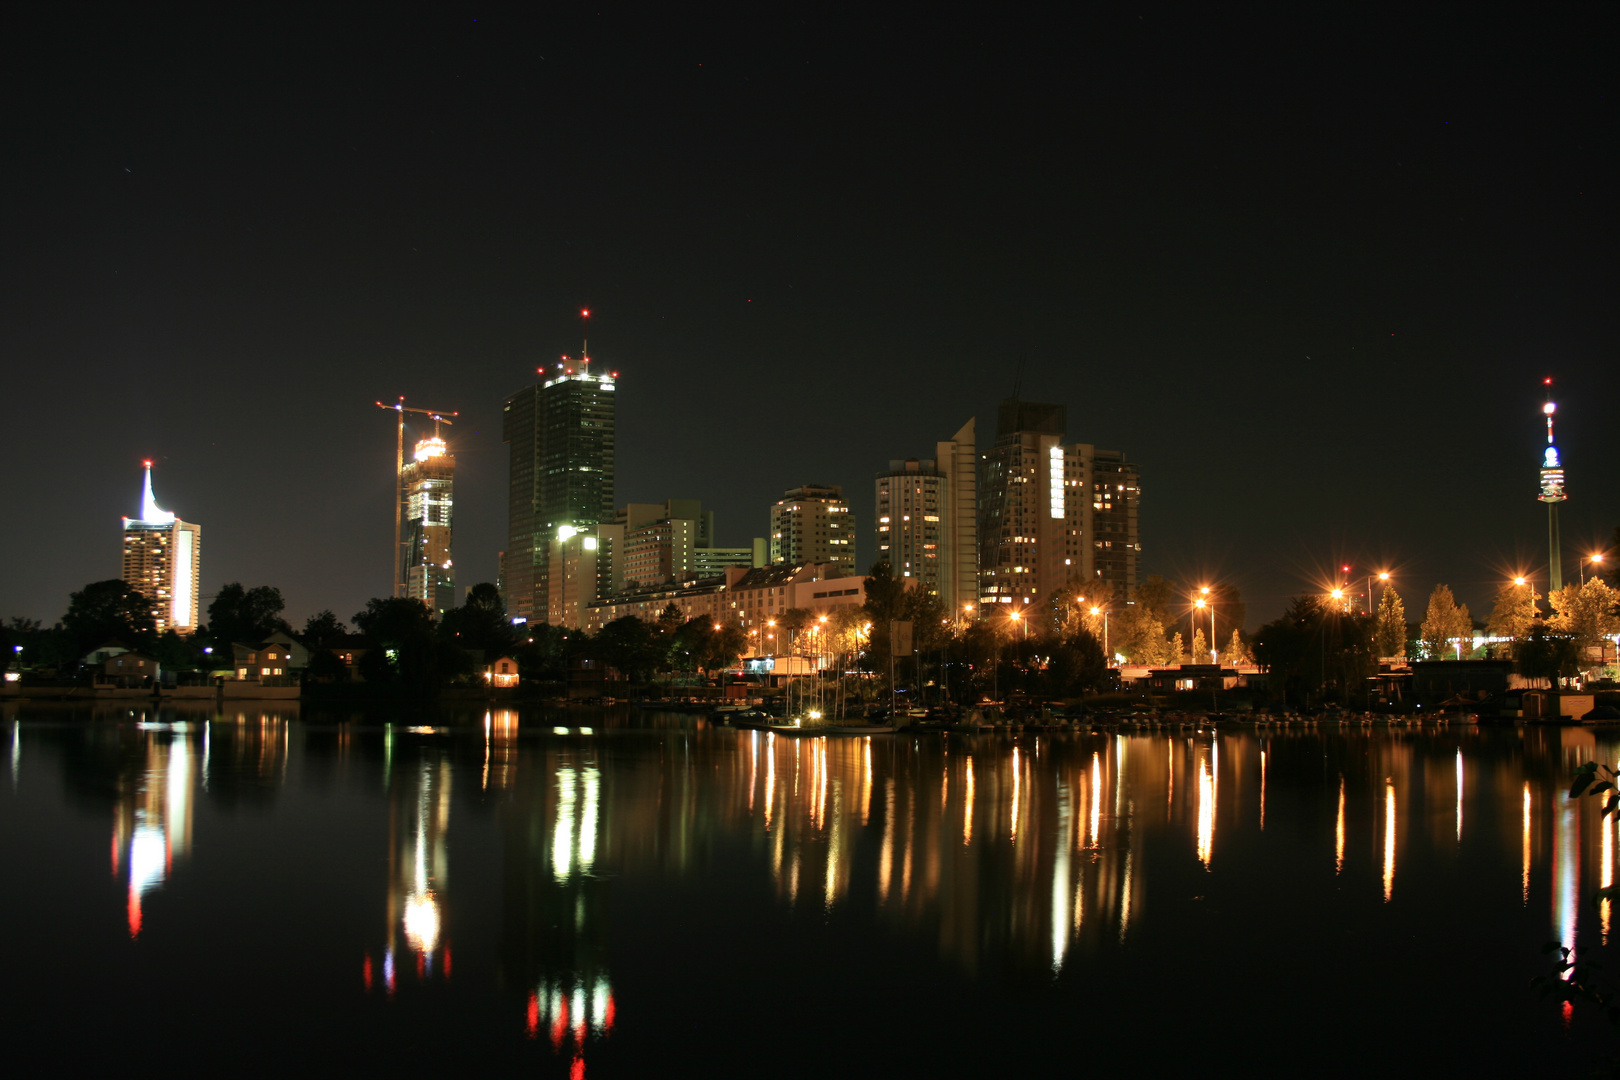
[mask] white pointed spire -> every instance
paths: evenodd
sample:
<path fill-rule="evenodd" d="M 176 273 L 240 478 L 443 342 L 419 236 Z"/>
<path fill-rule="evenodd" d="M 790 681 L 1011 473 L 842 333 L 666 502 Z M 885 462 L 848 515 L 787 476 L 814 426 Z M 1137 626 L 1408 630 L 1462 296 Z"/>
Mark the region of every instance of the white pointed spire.
<path fill-rule="evenodd" d="M 156 504 L 153 492 L 151 472 L 152 465 L 150 461 L 143 462 L 145 470 L 141 515 L 140 520 L 147 523 L 169 524 L 177 520 L 175 515 L 163 510 Z"/>

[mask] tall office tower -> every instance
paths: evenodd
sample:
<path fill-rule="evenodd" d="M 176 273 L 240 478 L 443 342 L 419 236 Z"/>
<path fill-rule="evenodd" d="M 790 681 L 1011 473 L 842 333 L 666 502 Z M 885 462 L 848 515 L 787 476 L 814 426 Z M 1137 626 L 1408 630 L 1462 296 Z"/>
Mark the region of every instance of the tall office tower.
<path fill-rule="evenodd" d="M 199 622 L 200 576 L 200 525 L 183 521 L 156 505 L 152 487 L 151 461 L 143 462 L 145 472 L 141 517 L 123 519 L 122 579 L 152 601 L 156 630 L 189 633 L 195 630 Z"/>
<path fill-rule="evenodd" d="M 552 544 L 563 528 L 579 531 L 614 519 L 615 399 L 618 373 L 591 374 L 588 357 L 576 364 L 566 359 L 553 369 L 540 369 L 541 381 L 510 394 L 503 405 L 503 439 L 509 446 L 509 527 L 503 574 L 508 615 L 538 622 L 547 616 L 548 569 Z"/>
<path fill-rule="evenodd" d="M 897 576 L 918 578 L 924 590 L 937 597 L 947 609 L 960 612 L 962 605 L 977 603 L 977 459 L 974 420 L 970 419 L 949 442 L 936 443 L 936 459 L 891 460 L 889 470 L 876 478 L 876 558 L 888 562 Z"/>
<path fill-rule="evenodd" d="M 436 434 L 418 441 L 411 460 L 405 463 L 400 476 L 405 531 L 403 595 L 422 601 L 438 616 L 457 604 L 452 553 L 454 455 L 450 453 L 444 440 Z"/>
<path fill-rule="evenodd" d="M 770 562 L 796 565 L 837 563 L 845 573 L 856 573 L 855 519 L 843 498 L 840 486 L 806 485 L 786 491 L 784 497 L 773 505 L 770 512 Z"/>
<path fill-rule="evenodd" d="M 1049 599 L 1058 588 L 1104 581 L 1124 591 L 1136 584 L 1140 545 L 1138 529 L 1139 480 L 1137 467 L 1116 451 L 1099 451 L 1090 444 L 1063 445 L 1066 417 L 1064 406 L 1014 400 L 1004 400 L 999 409 L 996 442 L 983 459 L 979 507 L 980 603 L 987 615 L 1005 605 L 1025 606 Z"/>

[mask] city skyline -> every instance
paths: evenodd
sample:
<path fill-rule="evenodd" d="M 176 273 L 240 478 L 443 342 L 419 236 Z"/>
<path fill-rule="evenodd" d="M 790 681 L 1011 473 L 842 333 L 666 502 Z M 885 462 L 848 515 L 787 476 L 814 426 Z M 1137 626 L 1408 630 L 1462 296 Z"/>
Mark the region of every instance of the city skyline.
<path fill-rule="evenodd" d="M 258 10 L 206 25 L 163 12 L 36 10 L 19 17 L 5 79 L 20 107 L 11 118 L 0 336 L 16 436 L 30 457 L 14 496 L 46 519 L 1 541 L 0 615 L 57 620 L 72 590 L 114 576 L 108 520 L 126 509 L 130 462 L 157 460 L 167 501 L 209 524 L 205 596 L 227 581 L 279 586 L 294 620 L 328 607 L 344 618 L 392 588 L 385 561 L 396 481 L 376 427 L 359 419 L 377 397 L 464 404 L 455 428 L 457 586 L 494 579 L 507 528 L 500 402 L 529 372 L 578 352 L 577 311 L 592 309 L 594 363 L 630 379 L 618 407 L 618 503 L 696 497 L 715 510 L 726 547 L 762 534 L 760 507 L 804 481 L 842 486 L 867 544 L 873 476 L 1010 395 L 1066 404 L 1074 437 L 1123 451 L 1144 473 L 1141 575 L 1239 588 L 1253 628 L 1338 570 L 1388 571 L 1411 609 L 1440 581 L 1478 613 L 1512 573 L 1546 582 L 1548 521 L 1527 462 L 1544 449 L 1539 387 L 1552 376 L 1569 500 L 1558 507 L 1565 577 L 1620 524 L 1620 461 L 1604 415 L 1616 321 L 1614 150 L 1605 132 L 1607 9 L 1430 13 L 1025 12 L 851 26 L 835 16 L 512 15 L 402 8 L 387 18 L 388 49 L 361 16 L 337 12 L 314 43 L 297 14 Z M 318 530 L 266 526 L 312 510 Z"/>

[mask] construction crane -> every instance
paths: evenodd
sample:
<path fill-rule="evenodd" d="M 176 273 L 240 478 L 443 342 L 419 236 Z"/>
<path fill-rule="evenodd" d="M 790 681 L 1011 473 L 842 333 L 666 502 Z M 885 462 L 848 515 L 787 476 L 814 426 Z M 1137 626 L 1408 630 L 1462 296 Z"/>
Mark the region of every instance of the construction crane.
<path fill-rule="evenodd" d="M 450 418 L 459 415 L 459 411 L 450 411 L 408 407 L 402 394 L 395 405 L 376 401 L 377 407 L 398 412 L 396 459 L 396 507 L 394 537 L 394 569 L 393 596 L 397 598 L 401 596 L 404 586 L 404 553 L 402 536 L 406 497 L 404 489 L 403 474 L 404 460 L 403 449 L 405 413 L 418 413 L 430 417 L 434 423 L 434 436 L 438 438 L 440 425 L 454 423 Z"/>

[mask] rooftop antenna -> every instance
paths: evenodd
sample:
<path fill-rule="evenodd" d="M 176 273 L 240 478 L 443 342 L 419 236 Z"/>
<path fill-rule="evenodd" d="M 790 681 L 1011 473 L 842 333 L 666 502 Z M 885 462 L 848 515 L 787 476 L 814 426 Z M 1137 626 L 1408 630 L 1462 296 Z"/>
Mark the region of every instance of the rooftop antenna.
<path fill-rule="evenodd" d="M 591 312 L 587 308 L 581 310 L 582 326 L 582 344 L 581 359 L 582 371 L 587 372 L 590 359 L 588 353 L 588 320 Z"/>
<path fill-rule="evenodd" d="M 1027 352 L 1020 354 L 1015 371 L 1015 382 L 1014 389 L 1012 397 L 1016 400 L 1021 398 L 1021 386 L 1022 378 L 1028 358 Z"/>

